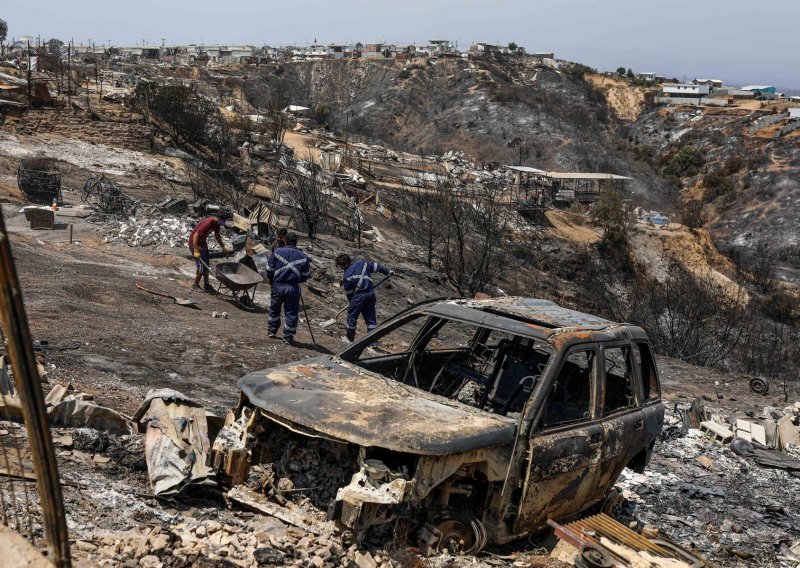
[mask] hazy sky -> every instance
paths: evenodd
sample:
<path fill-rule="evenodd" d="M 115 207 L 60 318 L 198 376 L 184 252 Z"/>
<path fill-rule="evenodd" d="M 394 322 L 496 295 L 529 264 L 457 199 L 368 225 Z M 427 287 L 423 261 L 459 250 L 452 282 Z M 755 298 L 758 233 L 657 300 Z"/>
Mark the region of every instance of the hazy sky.
<path fill-rule="evenodd" d="M 84 42 L 130 44 L 144 40 L 157 46 L 164 37 L 167 43 L 243 43 L 252 45 L 323 42 L 420 42 L 435 38 L 452 39 L 462 48 L 475 41 L 506 43 L 514 41 L 532 51 L 555 51 L 557 57 L 582 62 L 605 71 L 621 66 L 689 79 L 696 77 L 718 78 L 732 84 L 774 84 L 784 89 L 800 89 L 800 0 L 395 0 L 388 2 L 369 0 L 189 0 L 92 0 L 58 1 L 2 0 L 0 16 L 9 23 L 9 36 L 38 35 Z"/>

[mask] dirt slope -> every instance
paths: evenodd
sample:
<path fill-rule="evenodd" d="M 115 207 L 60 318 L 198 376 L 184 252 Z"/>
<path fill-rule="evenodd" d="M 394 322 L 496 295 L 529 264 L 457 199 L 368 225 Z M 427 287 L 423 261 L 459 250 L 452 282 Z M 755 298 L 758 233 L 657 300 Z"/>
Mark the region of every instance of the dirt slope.
<path fill-rule="evenodd" d="M 626 81 L 620 80 L 600 74 L 589 74 L 586 79 L 599 88 L 604 92 L 608 104 L 619 118 L 628 122 L 633 122 L 637 119 L 644 108 L 646 90 L 642 87 L 634 86 Z"/>

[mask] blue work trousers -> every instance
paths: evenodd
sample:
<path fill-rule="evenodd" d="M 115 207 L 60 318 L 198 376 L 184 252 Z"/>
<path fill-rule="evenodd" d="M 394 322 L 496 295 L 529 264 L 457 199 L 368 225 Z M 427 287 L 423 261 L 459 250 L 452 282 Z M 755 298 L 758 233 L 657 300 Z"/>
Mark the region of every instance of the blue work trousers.
<path fill-rule="evenodd" d="M 281 324 L 281 311 L 283 307 L 285 315 L 284 332 L 284 339 L 291 341 L 296 332 L 299 319 L 300 299 L 300 291 L 299 286 L 283 284 L 274 284 L 272 288 L 270 304 L 268 314 L 268 330 L 270 334 L 276 334 Z"/>
<path fill-rule="evenodd" d="M 377 325 L 376 303 L 377 299 L 375 293 L 371 291 L 367 293 L 357 293 L 351 298 L 348 306 L 347 315 L 346 335 L 349 341 L 354 341 L 356 332 L 357 322 L 359 315 L 363 315 L 367 328 L 367 333 L 371 332 Z"/>

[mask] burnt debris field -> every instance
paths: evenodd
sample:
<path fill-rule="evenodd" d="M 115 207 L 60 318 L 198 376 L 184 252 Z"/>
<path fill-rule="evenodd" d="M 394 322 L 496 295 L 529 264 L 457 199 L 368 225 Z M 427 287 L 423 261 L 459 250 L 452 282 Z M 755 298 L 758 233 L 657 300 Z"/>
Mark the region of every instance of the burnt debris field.
<path fill-rule="evenodd" d="M 789 204 L 777 223 L 766 205 L 754 213 L 745 194 L 761 202 L 791 202 L 796 146 L 792 133 L 772 138 L 751 125 L 766 115 L 753 105 L 721 109 L 656 108 L 648 89 L 551 57 L 418 58 L 411 62 L 331 61 L 169 66 L 127 65 L 108 70 L 103 94 L 87 75 L 68 107 L 61 94 L 25 109 L 0 105 L 0 204 L 24 303 L 58 470 L 71 555 L 76 566 L 286 566 L 380 568 L 414 566 L 799 566 L 800 558 L 800 390 L 797 383 L 797 283 Z M 46 548 L 49 508 L 38 501 L 40 460 L 26 426 L 24 378 L 13 362 L 12 335 L 3 329 L 0 494 L 4 522 L 39 548 Z M 289 229 L 310 261 L 292 342 L 270 334 L 270 303 L 281 292 L 272 248 L 280 229 Z M 381 266 L 374 278 L 378 327 L 370 335 L 360 314 L 354 343 L 346 339 L 349 295 L 340 255 Z M 227 217 L 218 242 L 208 239 L 211 290 L 192 286 L 198 264 L 188 246 L 192 230 L 207 217 Z M 749 163 L 738 162 L 738 144 L 747 148 Z M 761 234 L 779 224 L 769 247 Z M 176 87 L 174 78 L 192 79 L 193 88 Z M 520 137 L 535 125 L 536 140 Z"/>

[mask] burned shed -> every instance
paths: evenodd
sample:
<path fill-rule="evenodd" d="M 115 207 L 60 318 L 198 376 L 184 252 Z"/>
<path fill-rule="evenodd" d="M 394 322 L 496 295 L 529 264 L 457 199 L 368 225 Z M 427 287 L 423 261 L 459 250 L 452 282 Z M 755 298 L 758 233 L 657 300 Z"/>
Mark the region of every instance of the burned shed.
<path fill-rule="evenodd" d="M 19 189 L 30 202 L 51 205 L 54 199 L 60 207 L 63 203 L 61 188 L 61 177 L 56 161 L 52 159 L 36 157 L 37 158 L 27 158 L 22 160 L 17 172 Z"/>
<path fill-rule="evenodd" d="M 514 181 L 511 187 L 511 199 L 513 203 L 537 205 L 569 205 L 575 202 L 588 204 L 596 202 L 604 190 L 611 190 L 619 192 L 625 200 L 629 199 L 629 192 L 626 188 L 626 182 L 634 178 L 608 173 L 569 172 L 560 172 L 546 171 L 524 166 L 504 166 L 514 173 Z"/>

